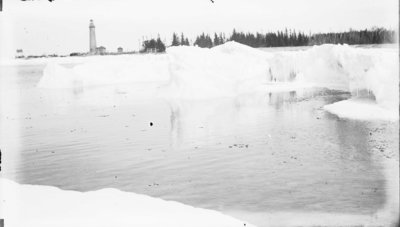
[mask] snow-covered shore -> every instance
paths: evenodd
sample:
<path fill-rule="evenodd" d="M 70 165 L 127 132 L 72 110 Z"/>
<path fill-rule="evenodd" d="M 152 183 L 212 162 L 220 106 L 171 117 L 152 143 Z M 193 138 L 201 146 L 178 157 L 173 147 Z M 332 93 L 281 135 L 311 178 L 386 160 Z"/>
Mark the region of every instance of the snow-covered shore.
<path fill-rule="evenodd" d="M 99 227 L 103 227 L 116 226 L 120 227 L 129 226 L 152 227 L 159 226 L 184 227 L 188 226 L 199 227 L 233 227 L 254 226 L 247 222 L 241 221 L 216 211 L 192 207 L 176 202 L 164 200 L 134 193 L 126 192 L 111 188 L 88 192 L 67 191 L 59 189 L 55 187 L 34 185 L 22 185 L 4 178 L 0 178 L 0 190 L 1 194 L 0 211 L 0 218 L 5 219 L 6 226 L 15 227 L 24 227 L 28 226 L 33 227 L 63 227 L 61 226 L 88 227 L 92 226 Z"/>

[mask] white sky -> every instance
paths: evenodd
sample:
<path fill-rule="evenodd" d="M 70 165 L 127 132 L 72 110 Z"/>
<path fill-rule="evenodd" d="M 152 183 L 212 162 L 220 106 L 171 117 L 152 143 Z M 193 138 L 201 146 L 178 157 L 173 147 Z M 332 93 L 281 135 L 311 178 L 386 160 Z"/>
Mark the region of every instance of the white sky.
<path fill-rule="evenodd" d="M 0 51 L 8 50 L 14 54 L 17 48 L 23 49 L 25 54 L 48 54 L 52 53 L 63 54 L 74 52 L 87 52 L 89 47 L 89 20 L 93 19 L 96 26 L 97 44 L 105 46 L 109 50 L 115 50 L 119 45 L 126 50 L 137 50 L 139 46 L 139 40 L 143 37 L 156 37 L 157 33 L 169 43 L 173 32 L 183 32 L 191 39 L 202 32 L 220 32 L 231 33 L 234 27 L 239 31 L 261 32 L 274 31 L 278 29 L 291 28 L 307 32 L 336 31 L 348 30 L 349 28 L 360 29 L 376 26 L 394 29 L 398 29 L 398 0 L 215 0 L 214 4 L 209 0 L 60 0 L 56 0 L 51 3 L 45 0 L 23 2 L 19 0 L 3 0 L 3 11 L 0 15 L 0 33 Z"/>

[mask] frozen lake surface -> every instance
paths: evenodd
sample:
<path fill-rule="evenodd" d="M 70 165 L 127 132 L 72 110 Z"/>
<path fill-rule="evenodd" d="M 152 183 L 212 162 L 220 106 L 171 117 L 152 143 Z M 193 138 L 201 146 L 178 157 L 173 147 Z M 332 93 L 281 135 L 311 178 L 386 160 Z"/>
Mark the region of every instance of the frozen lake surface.
<path fill-rule="evenodd" d="M 322 106 L 350 98 L 350 93 L 320 88 L 306 88 L 288 92 L 268 92 L 264 94 L 250 95 L 243 94 L 233 98 L 219 98 L 204 100 L 194 100 L 151 98 L 138 98 L 137 94 L 148 92 L 162 85 L 155 83 L 137 83 L 132 86 L 114 85 L 74 89 L 41 89 L 36 86 L 42 77 L 44 66 L 5 66 L 1 68 L 2 100 L 9 100 L 2 104 L 2 122 L 0 138 L 7 139 L 11 129 L 18 134 L 17 138 L 2 143 L 15 151 L 6 160 L 4 176 L 19 183 L 57 186 L 62 189 L 88 191 L 106 188 L 114 188 L 180 202 L 193 206 L 217 210 L 233 215 L 252 218 L 256 225 L 263 226 L 262 216 L 276 212 L 315 212 L 372 215 L 384 207 L 387 202 L 388 179 L 385 173 L 385 162 L 389 159 L 398 161 L 399 122 L 349 120 L 340 118 L 323 110 Z"/>

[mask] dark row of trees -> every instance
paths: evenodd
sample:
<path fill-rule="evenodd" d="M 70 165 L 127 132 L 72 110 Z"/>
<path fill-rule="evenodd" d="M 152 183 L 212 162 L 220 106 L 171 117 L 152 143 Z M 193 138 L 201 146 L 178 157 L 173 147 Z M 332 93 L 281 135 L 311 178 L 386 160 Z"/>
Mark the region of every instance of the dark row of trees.
<path fill-rule="evenodd" d="M 317 45 L 329 43 L 336 44 L 373 44 L 394 43 L 396 40 L 396 35 L 395 31 L 382 28 L 372 28 L 374 29 L 356 30 L 352 30 L 344 32 L 319 33 L 313 34 L 306 34 L 303 32 L 296 32 L 295 30 L 287 29 L 281 31 L 264 33 L 245 33 L 234 30 L 227 39 L 223 33 L 217 34 L 215 32 L 213 37 L 208 34 L 201 33 L 201 35 L 197 36 L 193 44 L 202 47 L 206 47 L 208 48 L 222 44 L 228 41 L 234 41 L 254 47 L 272 47 L 295 46 Z M 173 39 L 172 46 L 183 45 L 189 45 L 188 41 L 184 44 L 180 44 Z"/>
<path fill-rule="evenodd" d="M 233 31 L 231 35 L 227 37 L 222 33 L 211 35 L 203 33 L 197 36 L 192 44 L 193 45 L 205 48 L 210 48 L 224 43 L 228 41 L 234 41 L 253 47 L 273 47 L 296 46 L 318 45 L 327 43 L 336 44 L 377 44 L 392 43 L 396 42 L 396 35 L 395 31 L 382 28 L 371 28 L 373 29 L 357 30 L 352 30 L 344 32 L 339 32 L 308 34 L 289 29 L 282 31 L 264 33 L 248 33 Z M 157 39 L 143 40 L 141 52 L 165 52 L 166 47 L 159 37 Z M 191 45 L 188 38 L 182 33 L 179 36 L 177 33 L 173 33 L 171 46 Z"/>
<path fill-rule="evenodd" d="M 189 42 L 188 38 L 185 37 L 183 33 L 181 33 L 181 37 L 178 36 L 178 34 L 174 33 L 173 34 L 171 46 L 177 46 L 184 45 L 188 46 L 190 45 Z"/>
<path fill-rule="evenodd" d="M 375 28 L 370 30 L 367 29 L 358 31 L 351 30 L 347 32 L 339 33 L 326 33 L 316 34 L 312 36 L 309 42 L 310 45 L 317 45 L 327 43 L 332 43 L 336 44 L 340 43 L 355 44 L 375 44 L 392 43 L 396 42 L 396 35 L 395 31 L 382 28 Z"/>

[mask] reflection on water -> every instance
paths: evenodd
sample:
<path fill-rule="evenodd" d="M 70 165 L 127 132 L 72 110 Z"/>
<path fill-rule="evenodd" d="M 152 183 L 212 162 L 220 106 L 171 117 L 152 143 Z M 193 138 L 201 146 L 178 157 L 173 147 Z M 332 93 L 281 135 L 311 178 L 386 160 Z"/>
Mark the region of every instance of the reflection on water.
<path fill-rule="evenodd" d="M 321 106 L 350 97 L 347 93 L 323 89 L 305 90 L 257 95 L 244 95 L 234 98 L 192 101 L 184 100 L 167 100 L 160 98 L 142 98 L 160 86 L 155 84 L 146 84 L 88 88 L 77 90 L 51 90 L 39 89 L 34 86 L 40 78 L 41 69 L 37 67 L 22 68 L 16 84 L 20 90 L 20 105 L 19 116 L 6 116 L 19 121 L 21 146 L 19 163 L 15 163 L 14 169 L 8 169 L 5 175 L 22 183 L 51 185 L 66 189 L 85 191 L 109 187 L 178 201 L 195 206 L 225 211 L 238 210 L 249 212 L 302 211 L 372 214 L 385 204 L 385 178 L 383 174 L 379 149 L 392 150 L 394 155 L 398 149 L 398 124 L 344 120 L 323 111 Z"/>

